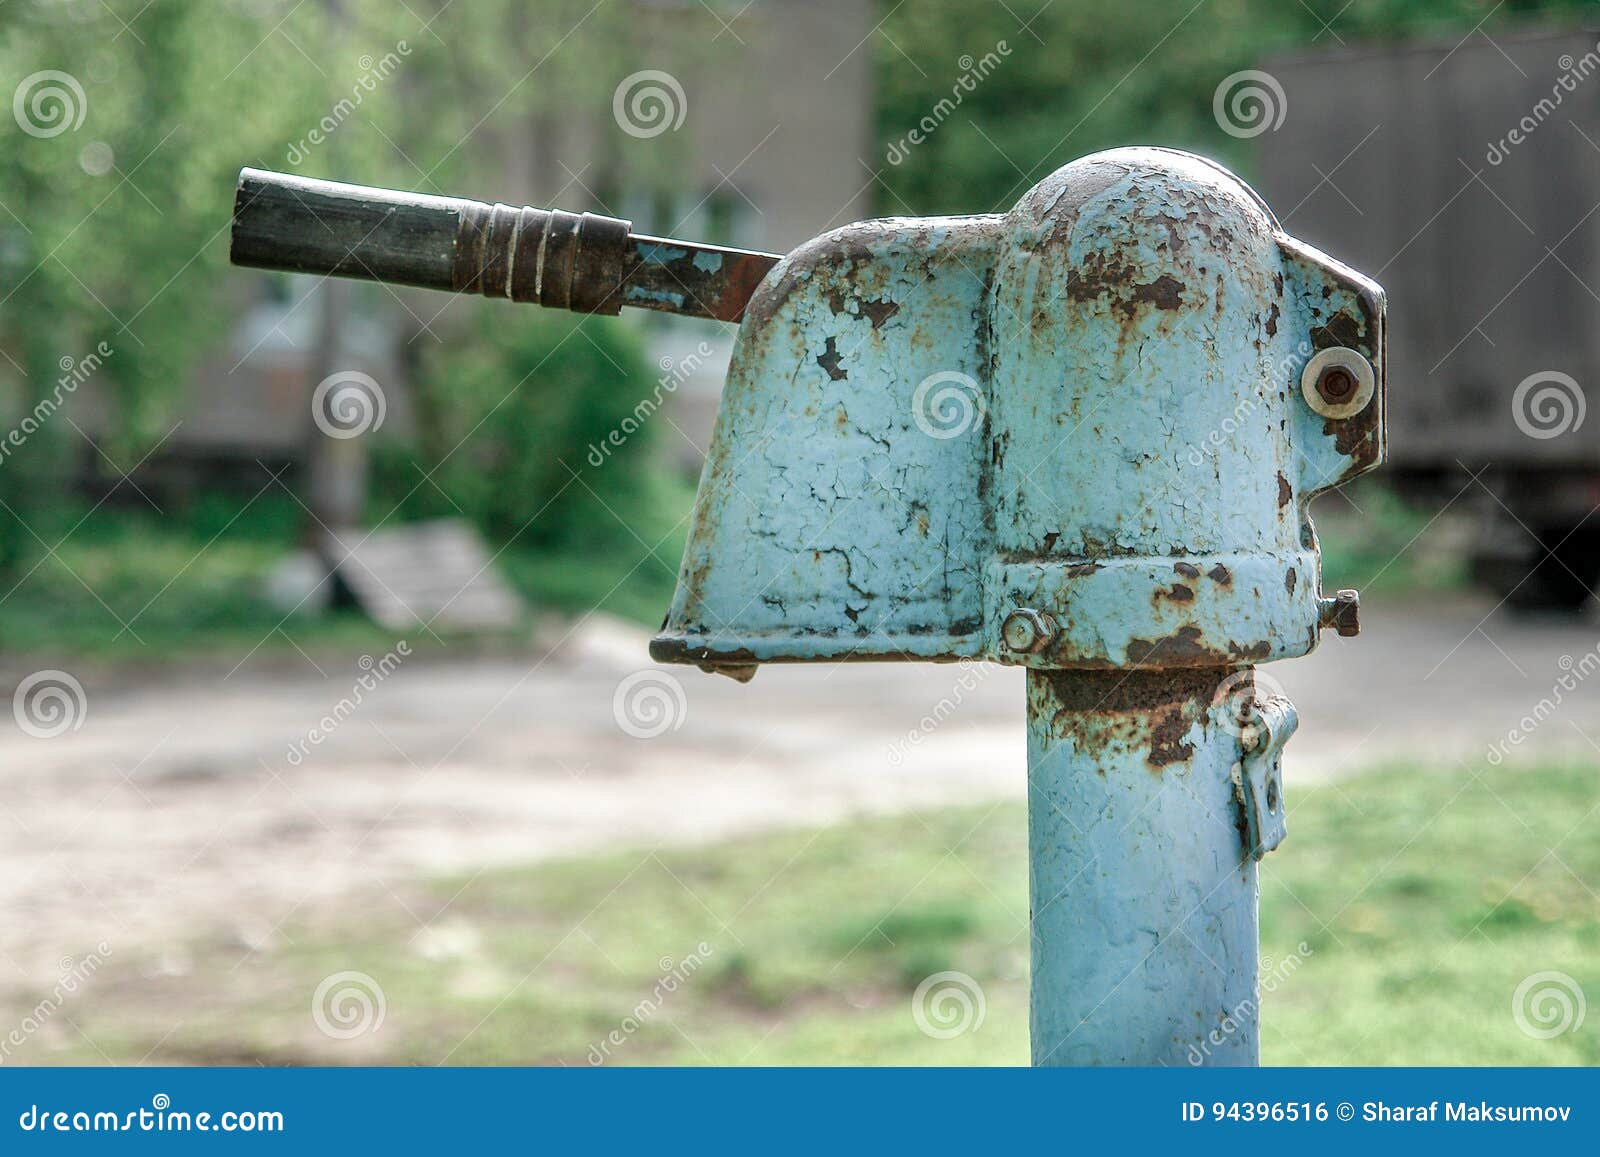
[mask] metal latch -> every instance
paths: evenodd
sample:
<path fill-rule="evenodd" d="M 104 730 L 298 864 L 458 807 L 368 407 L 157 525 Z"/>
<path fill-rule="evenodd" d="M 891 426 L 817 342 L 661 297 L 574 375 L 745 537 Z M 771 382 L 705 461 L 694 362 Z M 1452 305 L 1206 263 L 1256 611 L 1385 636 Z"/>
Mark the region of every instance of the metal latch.
<path fill-rule="evenodd" d="M 1253 701 L 1243 723 L 1241 759 L 1232 766 L 1231 774 L 1236 798 L 1244 817 L 1246 845 L 1253 859 L 1260 860 L 1282 842 L 1286 835 L 1286 813 L 1282 780 L 1282 750 L 1298 726 L 1298 715 L 1291 701 L 1282 695 Z"/>

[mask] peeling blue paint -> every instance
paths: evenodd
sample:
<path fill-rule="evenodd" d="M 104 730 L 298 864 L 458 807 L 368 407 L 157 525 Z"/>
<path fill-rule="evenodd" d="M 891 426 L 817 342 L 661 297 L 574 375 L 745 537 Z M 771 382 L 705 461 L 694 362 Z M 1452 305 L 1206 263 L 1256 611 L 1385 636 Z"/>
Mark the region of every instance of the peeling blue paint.
<path fill-rule="evenodd" d="M 1193 745 L 1193 756 L 1152 773 L 1149 740 L 1121 710 L 1083 711 L 1085 701 L 1112 707 L 1125 673 L 1028 672 L 1029 863 L 1032 925 L 1030 1038 L 1034 1065 L 1254 1065 L 1259 1055 L 1257 866 L 1241 847 L 1229 774 L 1237 745 L 1206 741 L 1208 734 L 1226 733 L 1225 705 L 1214 704 L 1203 681 L 1170 696 L 1164 710 L 1183 713 L 1175 739 Z M 1085 697 L 1075 680 L 1096 681 Z"/>
<path fill-rule="evenodd" d="M 1261 199 L 1230 173 L 1196 156 L 1157 149 L 1122 149 L 1081 159 L 1044 179 L 1007 215 L 867 221 L 819 237 L 785 257 L 750 300 L 730 368 L 674 600 L 652 654 L 747 675 L 761 662 L 983 658 L 1028 667 L 1033 1049 L 1036 1064 L 1253 1064 L 1258 1056 L 1256 854 L 1277 840 L 1239 809 L 1267 780 L 1242 782 L 1256 663 L 1306 654 L 1319 640 L 1320 559 L 1307 507 L 1313 496 L 1379 464 L 1384 453 L 1384 298 L 1374 283 L 1285 234 Z M 1373 364 L 1377 390 L 1363 412 L 1337 421 L 1314 412 L 1300 389 L 1301 372 L 1317 349 L 1349 347 Z M 1002 624 L 1020 611 L 1025 630 L 1008 645 Z"/>
<path fill-rule="evenodd" d="M 723 258 L 721 254 L 714 251 L 703 250 L 696 253 L 692 263 L 698 268 L 708 273 L 716 273 L 722 268 Z"/>
<path fill-rule="evenodd" d="M 1243 664 L 1306 654 L 1317 642 L 1319 571 L 1306 504 L 1313 495 L 1374 465 L 1382 455 L 1382 292 L 1364 278 L 1283 234 L 1260 199 L 1232 175 L 1201 159 L 1165 150 L 1127 149 L 1081 159 L 1045 179 L 1009 215 L 868 221 L 817 238 L 784 258 L 754 296 L 732 360 L 679 585 L 659 646 L 665 657 L 764 662 L 844 657 L 975 657 L 1039 667 L 1147 667 Z M 1379 392 L 1364 414 L 1333 426 L 1305 405 L 1298 376 L 1315 347 L 1353 344 L 1379 367 Z M 1055 614 L 1061 631 L 1041 654 L 1017 656 L 1002 645 L 999 624 L 1020 605 Z M 1178 564 L 1209 574 L 1221 564 L 1237 581 L 1184 582 Z"/>
<path fill-rule="evenodd" d="M 667 303 L 681 308 L 685 300 L 685 295 L 675 291 L 649 289 L 640 286 L 628 285 L 623 289 L 623 299 L 625 303 L 632 303 L 642 301 L 653 301 Z"/>
<path fill-rule="evenodd" d="M 689 252 L 686 248 L 660 244 L 656 245 L 641 245 L 639 249 L 640 256 L 647 264 L 662 265 L 668 265 L 687 256 Z"/>

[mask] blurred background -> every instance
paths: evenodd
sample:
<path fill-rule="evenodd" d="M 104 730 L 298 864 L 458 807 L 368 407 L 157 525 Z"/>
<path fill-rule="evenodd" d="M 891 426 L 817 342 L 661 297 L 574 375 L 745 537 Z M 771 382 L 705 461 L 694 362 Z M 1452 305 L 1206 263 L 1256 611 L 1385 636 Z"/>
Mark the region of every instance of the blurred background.
<path fill-rule="evenodd" d="M 765 671 L 750 685 L 651 668 L 643 647 L 670 598 L 734 330 L 661 315 L 582 319 L 505 302 L 229 268 L 228 220 L 240 166 L 632 219 L 636 231 L 778 252 L 864 216 L 1004 212 L 1051 170 L 1099 148 L 1149 142 L 1213 155 L 1257 185 L 1285 227 L 1384 284 L 1390 297 L 1390 467 L 1317 505 L 1326 587 L 1363 591 L 1363 633 L 1262 673 L 1295 697 L 1303 724 L 1286 757 L 1292 838 L 1263 864 L 1263 1047 L 1267 1063 L 1596 1064 L 1600 1020 L 1586 1020 L 1586 994 L 1600 992 L 1600 695 L 1584 682 L 1600 667 L 1600 439 L 1586 411 L 1600 367 L 1600 15 L 1591 4 L 1446 0 L 1160 0 L 1110 9 L 1081 0 L 548 0 L 226 0 L 14 0 L 0 7 L 0 66 L 13 97 L 0 162 L 0 659 L 14 708 L 0 744 L 0 1063 L 1024 1063 L 1028 947 L 1021 676 L 998 668 L 835 666 Z"/>

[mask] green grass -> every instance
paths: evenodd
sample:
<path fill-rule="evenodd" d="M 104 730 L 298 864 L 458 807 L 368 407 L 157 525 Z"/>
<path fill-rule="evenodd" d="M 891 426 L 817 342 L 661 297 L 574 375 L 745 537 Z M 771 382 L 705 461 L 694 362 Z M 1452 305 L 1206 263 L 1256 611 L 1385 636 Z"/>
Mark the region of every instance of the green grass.
<path fill-rule="evenodd" d="M 1313 502 L 1312 511 L 1322 555 L 1322 585 L 1325 592 L 1350 587 L 1366 593 L 1404 594 L 1419 591 L 1437 591 L 1464 588 L 1468 582 L 1468 565 L 1456 523 L 1461 512 L 1436 518 L 1436 507 L 1403 499 L 1380 480 L 1359 480 L 1342 489 L 1343 497 L 1330 495 Z"/>
<path fill-rule="evenodd" d="M 295 548 L 297 506 L 263 497 L 235 519 L 238 503 L 212 514 L 202 509 L 164 518 L 153 511 L 101 508 L 88 513 L 72 507 L 50 512 L 37 527 L 43 544 L 20 576 L 0 581 L 0 654 L 16 665 L 36 656 L 58 662 L 75 657 L 112 661 L 164 661 L 187 654 L 244 654 L 259 645 L 265 654 L 297 648 L 311 653 L 348 652 L 393 645 L 392 635 L 352 608 L 286 616 L 263 596 L 264 583 L 273 566 Z M 654 626 L 670 598 L 683 541 L 681 529 L 647 556 L 645 547 L 554 555 L 513 544 L 496 561 L 502 573 L 536 608 L 578 612 L 596 608 Z"/>
<path fill-rule="evenodd" d="M 33 657 L 52 660 L 163 661 L 182 655 L 246 653 L 360 651 L 393 640 L 353 609 L 286 617 L 262 596 L 263 584 L 274 565 L 295 547 L 302 511 L 289 496 L 271 491 L 248 502 L 238 495 L 198 498 L 181 510 L 106 505 L 95 509 L 65 503 L 32 516 L 37 549 L 20 576 L 0 580 L 0 655 L 24 665 Z M 654 627 L 671 597 L 687 528 L 666 526 L 692 503 L 692 489 L 679 479 L 662 479 L 661 516 L 652 517 L 638 539 L 608 524 L 618 543 L 557 553 L 514 543 L 497 558 L 498 569 L 534 608 L 581 614 L 594 608 Z M 1355 494 L 1360 513 L 1327 499 L 1317 510 L 1327 590 L 1346 586 L 1393 591 L 1458 585 L 1464 568 L 1429 545 L 1428 512 L 1407 505 L 1379 486 Z"/>
<path fill-rule="evenodd" d="M 251 1063 L 710 1063 L 1025 1064 L 1027 951 L 1024 810 L 1007 803 L 740 840 L 713 848 L 639 851 L 456 878 L 332 905 L 292 924 L 260 952 L 213 940 L 190 944 L 187 974 L 162 980 L 130 949 L 73 1004 L 74 1022 L 112 1059 Z M 1449 773 L 1400 766 L 1291 795 L 1291 839 L 1266 861 L 1262 877 L 1264 962 L 1298 961 L 1264 998 L 1263 1060 L 1270 1064 L 1600 1064 L 1600 1036 L 1592 1019 L 1581 1031 L 1537 1040 L 1518 1029 L 1510 1008 L 1517 985 L 1534 972 L 1563 971 L 1600 997 L 1600 903 L 1587 881 L 1600 880 L 1600 780 L 1593 765 Z M 333 1041 L 313 1027 L 310 996 L 324 977 L 346 969 L 369 974 L 384 990 L 387 1012 L 381 1031 Z M 982 985 L 987 1011 L 980 1029 L 943 1041 L 920 1033 L 911 1017 L 911 993 L 925 976 L 954 968 Z M 71 1035 L 19 1054 L 29 1062 L 100 1059 Z M 675 966 L 687 977 L 663 995 L 656 986 Z M 627 1017 L 659 994 L 633 1027 Z"/>

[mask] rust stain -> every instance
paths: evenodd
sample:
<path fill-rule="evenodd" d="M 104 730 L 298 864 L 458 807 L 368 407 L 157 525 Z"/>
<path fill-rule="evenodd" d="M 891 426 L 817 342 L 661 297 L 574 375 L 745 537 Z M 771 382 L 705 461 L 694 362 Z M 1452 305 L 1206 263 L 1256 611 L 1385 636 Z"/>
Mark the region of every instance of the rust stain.
<path fill-rule="evenodd" d="M 1195 746 L 1185 738 L 1197 723 L 1203 727 L 1221 686 L 1231 673 L 1228 668 L 1200 668 L 1172 671 L 1038 671 L 1031 674 L 1028 686 L 1030 709 L 1050 717 L 1052 734 L 1068 740 L 1085 749 L 1116 743 L 1144 750 L 1146 766 L 1154 775 L 1194 758 Z"/>
<path fill-rule="evenodd" d="M 900 304 L 889 298 L 868 298 L 858 296 L 851 291 L 849 282 L 833 286 L 826 294 L 830 310 L 836 315 L 868 317 L 872 330 L 878 330 L 900 310 Z"/>
<path fill-rule="evenodd" d="M 1164 599 L 1180 603 L 1192 602 L 1195 598 L 1194 589 L 1184 584 L 1178 583 L 1167 589 L 1158 588 L 1152 595 L 1152 603 L 1158 605 Z"/>
<path fill-rule="evenodd" d="M 1232 577 L 1230 570 L 1223 563 L 1218 563 L 1208 572 L 1208 576 L 1220 585 L 1226 586 L 1231 585 Z"/>
<path fill-rule="evenodd" d="M 1291 483 L 1280 470 L 1277 475 L 1278 493 L 1278 506 L 1280 510 L 1289 505 L 1292 500 L 1293 493 Z"/>
<path fill-rule="evenodd" d="M 1102 297 L 1108 298 L 1111 308 L 1120 310 L 1129 322 L 1137 315 L 1140 306 L 1147 304 L 1165 312 L 1182 308 L 1182 294 L 1187 286 L 1170 274 L 1164 273 L 1150 282 L 1137 282 L 1135 278 L 1139 270 L 1126 262 L 1114 262 L 1097 255 L 1080 267 L 1069 270 L 1064 291 L 1069 299 L 1080 304 L 1094 303 Z M 1031 319 L 1034 330 L 1038 331 L 1040 318 Z"/>
<path fill-rule="evenodd" d="M 829 336 L 826 341 L 825 352 L 816 358 L 817 364 L 824 369 L 833 381 L 848 379 L 848 372 L 841 367 L 841 356 L 837 349 L 836 340 L 833 336 Z"/>
<path fill-rule="evenodd" d="M 1156 668 L 1171 668 L 1220 666 L 1265 659 L 1271 652 L 1273 644 L 1268 640 L 1245 643 L 1230 641 L 1219 644 L 1208 643 L 1199 627 L 1187 623 L 1169 636 L 1157 639 L 1130 638 L 1127 649 L 1128 665 Z"/>
<path fill-rule="evenodd" d="M 1174 763 L 1186 761 L 1194 756 L 1195 750 L 1193 745 L 1183 740 L 1193 722 L 1181 708 L 1175 707 L 1160 711 L 1152 719 L 1150 730 L 1150 750 L 1146 760 L 1150 767 L 1158 771 Z"/>
<path fill-rule="evenodd" d="M 1362 413 L 1343 420 L 1328 418 L 1324 420 L 1323 434 L 1333 437 L 1336 451 L 1353 459 L 1350 472 L 1358 472 L 1376 464 L 1379 456 L 1379 447 L 1376 435 L 1376 405 L 1370 405 Z"/>
<path fill-rule="evenodd" d="M 884 299 L 867 299 L 860 302 L 860 309 L 870 320 L 872 329 L 876 330 L 881 328 L 884 323 L 899 311 L 900 305 L 895 301 Z"/>
<path fill-rule="evenodd" d="M 1312 329 L 1312 344 L 1317 349 L 1341 346 L 1360 350 L 1364 344 L 1365 323 L 1346 312 L 1341 310 L 1334 314 L 1323 324 Z"/>
<path fill-rule="evenodd" d="M 1133 286 L 1132 300 L 1136 302 L 1146 302 L 1164 310 L 1175 310 L 1181 307 L 1181 294 L 1185 286 L 1169 274 L 1163 274 L 1154 281 Z"/>

